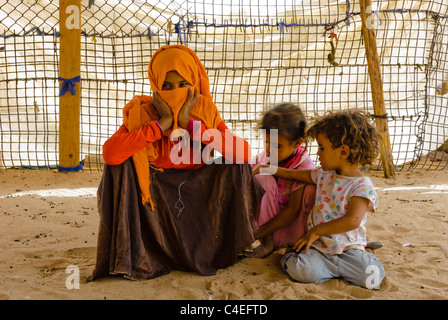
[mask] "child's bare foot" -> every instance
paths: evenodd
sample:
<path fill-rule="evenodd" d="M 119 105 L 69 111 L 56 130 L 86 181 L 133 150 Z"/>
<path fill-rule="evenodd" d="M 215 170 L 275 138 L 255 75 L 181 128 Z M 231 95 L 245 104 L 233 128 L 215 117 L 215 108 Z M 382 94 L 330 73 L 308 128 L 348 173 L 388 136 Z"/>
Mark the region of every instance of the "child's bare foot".
<path fill-rule="evenodd" d="M 262 259 L 265 258 L 274 251 L 274 243 L 272 237 L 268 236 L 264 238 L 263 237 L 261 244 L 250 252 L 245 253 L 247 257 L 250 257 Z"/>
<path fill-rule="evenodd" d="M 250 252 L 252 252 L 261 245 L 262 245 L 262 242 L 259 240 L 255 240 L 254 242 L 245 249 L 245 251 Z"/>
<path fill-rule="evenodd" d="M 379 249 L 383 247 L 383 244 L 380 242 L 370 242 L 369 244 L 368 242 L 365 248 L 366 251 L 371 253 L 374 254 L 376 249 Z"/>

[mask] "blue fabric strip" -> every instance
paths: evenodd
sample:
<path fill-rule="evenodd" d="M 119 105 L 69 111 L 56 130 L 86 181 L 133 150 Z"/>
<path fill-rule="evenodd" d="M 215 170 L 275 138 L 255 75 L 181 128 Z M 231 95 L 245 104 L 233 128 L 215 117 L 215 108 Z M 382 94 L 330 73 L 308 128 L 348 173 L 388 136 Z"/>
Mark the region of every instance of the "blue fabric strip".
<path fill-rule="evenodd" d="M 67 171 L 71 172 L 78 171 L 83 169 L 83 163 L 81 162 L 78 166 L 74 167 L 64 167 L 58 166 L 58 171 Z"/>
<path fill-rule="evenodd" d="M 75 82 L 80 82 L 81 80 L 80 76 L 78 76 L 71 79 L 65 79 L 61 77 L 59 77 L 60 82 L 61 81 L 64 81 L 61 88 L 59 95 L 60 96 L 64 96 L 68 90 L 70 91 L 72 95 L 76 95 Z"/>

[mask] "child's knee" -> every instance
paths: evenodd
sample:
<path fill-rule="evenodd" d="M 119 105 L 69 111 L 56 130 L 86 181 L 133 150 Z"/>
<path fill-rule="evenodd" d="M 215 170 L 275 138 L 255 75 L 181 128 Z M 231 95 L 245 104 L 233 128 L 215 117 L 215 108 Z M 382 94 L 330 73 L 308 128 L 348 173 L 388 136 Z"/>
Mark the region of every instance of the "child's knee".
<path fill-rule="evenodd" d="M 378 289 L 380 286 L 385 276 L 385 271 L 382 265 L 374 255 L 368 252 L 356 250 L 357 251 L 352 251 L 357 254 L 358 259 L 354 262 L 352 266 L 345 266 L 344 269 L 345 269 L 343 277 L 347 280 L 353 284 L 369 289 Z"/>
<path fill-rule="evenodd" d="M 367 253 L 372 256 L 368 265 L 365 265 L 365 269 L 364 276 L 361 280 L 360 285 L 368 289 L 379 289 L 380 286 L 385 276 L 385 271 L 382 265 L 372 253 Z"/>
<path fill-rule="evenodd" d="M 281 264 L 285 272 L 294 280 L 298 282 L 305 283 L 320 283 L 324 281 L 328 280 L 322 273 L 323 269 L 319 266 L 319 262 L 313 261 L 314 260 L 309 254 L 305 254 L 301 253 L 292 252 L 287 254 L 282 258 L 282 262 Z M 316 252 L 311 255 L 318 254 L 320 253 Z"/>

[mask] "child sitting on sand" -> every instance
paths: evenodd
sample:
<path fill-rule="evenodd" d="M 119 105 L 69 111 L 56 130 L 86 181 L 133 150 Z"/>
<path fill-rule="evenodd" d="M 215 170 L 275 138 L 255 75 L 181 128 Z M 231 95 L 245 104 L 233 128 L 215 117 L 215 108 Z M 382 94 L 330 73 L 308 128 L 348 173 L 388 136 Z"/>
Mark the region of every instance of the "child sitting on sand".
<path fill-rule="evenodd" d="M 318 155 L 321 167 L 310 170 L 292 170 L 285 168 L 269 168 L 280 178 L 295 180 L 317 185 L 314 209 L 307 219 L 308 230 L 304 236 L 298 239 L 281 260 L 281 264 L 286 273 L 294 280 L 306 283 L 321 283 L 334 278 L 340 277 L 355 285 L 370 289 L 379 288 L 385 274 L 384 268 L 372 252 L 365 251 L 366 241 L 366 224 L 367 212 L 375 212 L 378 204 L 377 194 L 371 180 L 360 172 L 359 165 L 371 164 L 378 154 L 378 145 L 379 137 L 374 126 L 370 123 L 365 113 L 358 110 L 346 110 L 338 112 L 329 112 L 316 120 L 307 131 L 307 137 L 316 139 L 318 146 Z M 261 166 L 256 166 L 253 171 L 254 175 L 260 171 Z"/>
<path fill-rule="evenodd" d="M 313 207 L 316 189 L 314 185 L 307 185 L 300 182 L 276 178 L 271 175 L 261 175 L 254 176 L 265 190 L 261 203 L 257 224 L 254 233 L 255 238 L 260 240 L 262 244 L 251 253 L 246 255 L 261 258 L 265 257 L 277 248 L 287 247 L 287 242 L 294 241 L 304 235 L 306 230 L 306 217 Z M 315 168 L 313 161 L 309 158 L 308 151 L 302 146 L 305 137 L 306 121 L 305 116 L 299 106 L 289 103 L 282 103 L 265 112 L 260 122 L 259 128 L 265 130 L 265 150 L 256 157 L 255 164 L 278 164 L 278 166 L 294 170 Z"/>

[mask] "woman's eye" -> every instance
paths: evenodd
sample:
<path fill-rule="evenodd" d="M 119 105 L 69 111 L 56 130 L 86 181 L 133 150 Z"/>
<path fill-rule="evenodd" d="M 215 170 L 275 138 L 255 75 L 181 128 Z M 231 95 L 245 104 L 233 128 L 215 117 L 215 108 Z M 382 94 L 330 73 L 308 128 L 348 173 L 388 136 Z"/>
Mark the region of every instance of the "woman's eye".
<path fill-rule="evenodd" d="M 191 85 L 187 82 L 184 82 L 180 84 L 179 87 L 186 87 Z"/>

